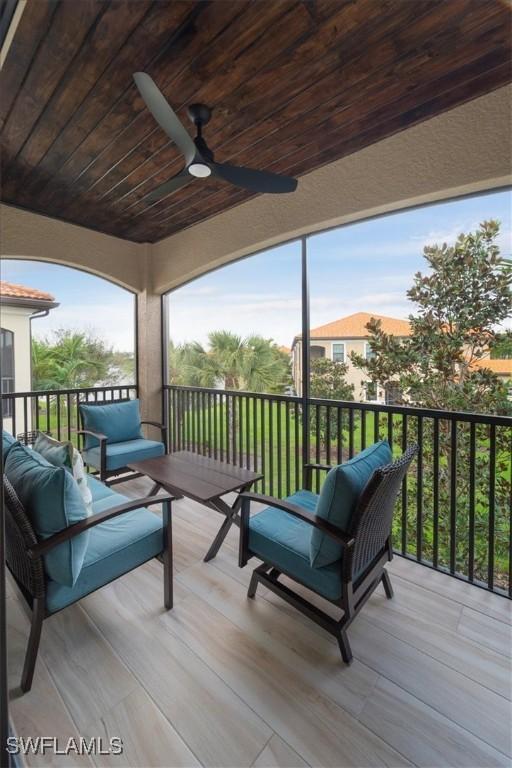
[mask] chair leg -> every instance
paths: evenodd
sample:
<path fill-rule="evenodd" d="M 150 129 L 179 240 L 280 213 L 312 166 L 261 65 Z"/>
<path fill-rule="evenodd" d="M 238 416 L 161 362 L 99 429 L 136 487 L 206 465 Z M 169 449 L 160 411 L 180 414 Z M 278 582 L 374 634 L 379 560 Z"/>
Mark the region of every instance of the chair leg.
<path fill-rule="evenodd" d="M 394 594 L 389 574 L 385 568 L 382 573 L 381 579 L 385 592 L 387 598 L 392 600 Z"/>
<path fill-rule="evenodd" d="M 32 610 L 31 625 L 21 682 L 21 690 L 25 693 L 31 689 L 40 640 L 43 621 L 44 619 L 44 600 L 40 599 L 34 599 Z"/>
<path fill-rule="evenodd" d="M 254 570 L 251 579 L 247 594 L 247 597 L 251 599 L 255 597 L 256 592 L 259 581 L 257 570 Z"/>
<path fill-rule="evenodd" d="M 353 657 L 350 644 L 345 630 L 340 630 L 336 635 L 343 662 L 348 665 L 352 663 Z"/>
<path fill-rule="evenodd" d="M 172 538 L 172 515 L 171 502 L 167 501 L 163 503 L 163 524 L 164 546 L 163 556 L 164 572 L 164 605 L 167 610 L 171 610 L 173 606 L 173 561 Z"/>

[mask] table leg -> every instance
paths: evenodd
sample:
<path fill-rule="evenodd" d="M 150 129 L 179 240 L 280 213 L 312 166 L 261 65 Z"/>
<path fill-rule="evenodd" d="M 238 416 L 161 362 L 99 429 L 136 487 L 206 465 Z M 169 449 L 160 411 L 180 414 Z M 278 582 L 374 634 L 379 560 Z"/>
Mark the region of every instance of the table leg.
<path fill-rule="evenodd" d="M 241 506 L 241 500 L 239 494 L 231 507 L 220 498 L 210 502 L 211 507 L 227 516 L 222 524 L 213 542 L 204 558 L 204 562 L 208 562 L 216 556 L 232 525 L 237 522 L 237 516 Z M 250 489 L 252 482 L 241 488 L 240 493 Z"/>

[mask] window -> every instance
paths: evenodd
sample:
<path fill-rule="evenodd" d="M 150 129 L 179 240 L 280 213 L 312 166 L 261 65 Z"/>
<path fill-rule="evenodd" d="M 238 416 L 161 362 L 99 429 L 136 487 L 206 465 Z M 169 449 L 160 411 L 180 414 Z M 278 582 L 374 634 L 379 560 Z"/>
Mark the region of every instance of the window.
<path fill-rule="evenodd" d="M 325 348 L 321 346 L 317 345 L 311 345 L 310 348 L 310 359 L 312 360 L 321 359 L 325 357 Z"/>
<path fill-rule="evenodd" d="M 366 394 L 366 400 L 370 402 L 375 402 L 378 398 L 378 388 L 376 382 L 367 382 L 365 386 Z"/>
<path fill-rule="evenodd" d="M 375 356 L 375 354 L 372 349 L 370 343 L 366 342 L 368 343 L 365 343 L 365 359 L 368 361 L 372 360 Z"/>
<path fill-rule="evenodd" d="M 399 385 L 390 383 L 386 385 L 385 392 L 386 405 L 400 404 L 402 401 L 402 394 Z"/>
<path fill-rule="evenodd" d="M 345 343 L 333 343 L 332 348 L 332 356 L 333 362 L 341 363 L 345 362 Z"/>
<path fill-rule="evenodd" d="M 0 334 L 0 360 L 1 382 L 1 394 L 9 394 L 14 392 L 14 336 L 13 332 L 5 329 L 1 329 Z M 12 400 L 2 400 L 2 415 L 7 418 L 11 417 L 13 405 Z"/>

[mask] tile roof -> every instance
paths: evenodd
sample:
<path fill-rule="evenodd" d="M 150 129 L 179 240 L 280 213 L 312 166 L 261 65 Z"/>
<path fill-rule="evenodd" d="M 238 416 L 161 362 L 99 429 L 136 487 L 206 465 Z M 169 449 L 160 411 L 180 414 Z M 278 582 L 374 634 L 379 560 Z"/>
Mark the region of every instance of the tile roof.
<path fill-rule="evenodd" d="M 512 376 L 512 359 L 494 359 L 487 358 L 475 361 L 471 367 L 483 369 L 488 369 L 497 374 L 503 374 Z"/>
<path fill-rule="evenodd" d="M 339 319 L 310 330 L 310 338 L 364 338 L 370 336 L 366 326 L 372 317 L 381 320 L 381 326 L 383 331 L 391 335 L 403 337 L 410 335 L 410 326 L 408 321 L 404 320 L 380 315 L 373 313 L 359 312 Z"/>
<path fill-rule="evenodd" d="M 46 292 L 36 289 L 17 284 L 15 284 L 0 280 L 0 296 L 4 297 L 36 300 L 53 302 L 55 297 Z"/>

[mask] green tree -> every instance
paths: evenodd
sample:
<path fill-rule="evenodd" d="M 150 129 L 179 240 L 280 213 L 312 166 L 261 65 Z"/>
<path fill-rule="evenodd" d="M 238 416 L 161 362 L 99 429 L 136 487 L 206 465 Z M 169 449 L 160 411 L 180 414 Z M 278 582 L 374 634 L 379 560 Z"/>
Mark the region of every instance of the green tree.
<path fill-rule="evenodd" d="M 453 411 L 464 411 L 507 415 L 512 412 L 506 387 L 492 371 L 474 365 L 488 356 L 498 337 L 496 327 L 512 315 L 512 268 L 501 259 L 496 241 L 500 225 L 495 221 L 481 223 L 477 231 L 460 235 L 454 245 L 434 245 L 425 247 L 424 254 L 429 270 L 426 274 L 418 272 L 407 295 L 416 306 L 416 312 L 410 316 L 411 334 L 409 338 L 399 339 L 383 332 L 380 321 L 372 319 L 368 326 L 373 357 L 369 361 L 353 353 L 351 360 L 376 383 L 398 385 L 404 402 L 418 406 Z M 496 511 L 496 563 L 502 582 L 506 581 L 510 506 L 510 427 L 497 428 L 492 446 L 490 428 L 480 425 L 476 429 L 475 473 L 476 577 L 485 580 L 488 551 L 489 481 L 491 452 L 495 447 L 496 466 L 495 501 Z M 455 467 L 456 499 L 456 568 L 467 572 L 468 556 L 471 444 L 469 423 L 460 421 L 457 427 L 457 444 L 453 444 L 449 420 L 439 420 L 439 538 L 441 562 L 448 563 L 450 491 L 451 471 Z M 424 555 L 432 554 L 433 523 L 433 462 L 435 450 L 432 421 L 425 418 L 423 425 L 423 447 Z M 407 539 L 415 540 L 416 512 L 411 491 L 409 498 Z M 417 434 L 418 422 L 411 417 L 409 437 L 412 441 Z"/>
<path fill-rule="evenodd" d="M 496 327 L 512 315 L 512 266 L 503 264 L 495 241 L 499 231 L 498 222 L 484 222 L 476 232 L 460 235 L 454 246 L 426 246 L 423 254 L 431 271 L 427 274 L 417 273 L 407 297 L 416 304 L 416 313 L 410 316 L 411 334 L 409 338 L 399 339 L 382 331 L 380 320 L 372 319 L 368 325 L 373 356 L 369 361 L 354 353 L 350 356 L 354 364 L 367 372 L 372 381 L 385 384 L 398 383 L 405 401 L 422 407 L 507 414 L 511 412 L 505 385 L 489 370 L 475 367 L 475 363 L 487 357 L 498 336 Z"/>
<path fill-rule="evenodd" d="M 348 369 L 347 363 L 337 362 L 324 358 L 318 358 L 311 361 L 310 384 L 310 397 L 331 400 L 353 401 L 354 397 L 354 387 L 345 380 Z M 310 430 L 315 440 L 318 434 L 320 441 L 320 449 L 324 456 L 327 454 L 328 441 L 335 441 L 342 440 L 343 436 L 338 434 L 338 418 L 337 409 L 328 410 L 324 405 L 319 408 L 311 407 L 310 416 Z M 342 430 L 346 432 L 348 424 L 344 424 Z"/>
<path fill-rule="evenodd" d="M 491 347 L 491 358 L 496 359 L 512 359 L 512 331 L 508 331 L 502 333 L 496 334 L 496 338 Z"/>
<path fill-rule="evenodd" d="M 171 383 L 192 386 L 214 387 L 219 385 L 228 390 L 239 390 L 259 392 L 283 392 L 291 381 L 289 357 L 271 340 L 255 335 L 244 338 L 228 331 L 221 330 L 211 332 L 208 337 L 208 346 L 205 347 L 198 342 L 192 342 L 176 347 L 171 341 L 169 349 L 169 369 Z"/>
<path fill-rule="evenodd" d="M 112 369 L 113 352 L 103 341 L 85 332 L 79 332 L 61 328 L 50 337 L 32 340 L 32 373 L 34 390 L 90 387 L 107 380 L 113 384 L 120 374 Z"/>

